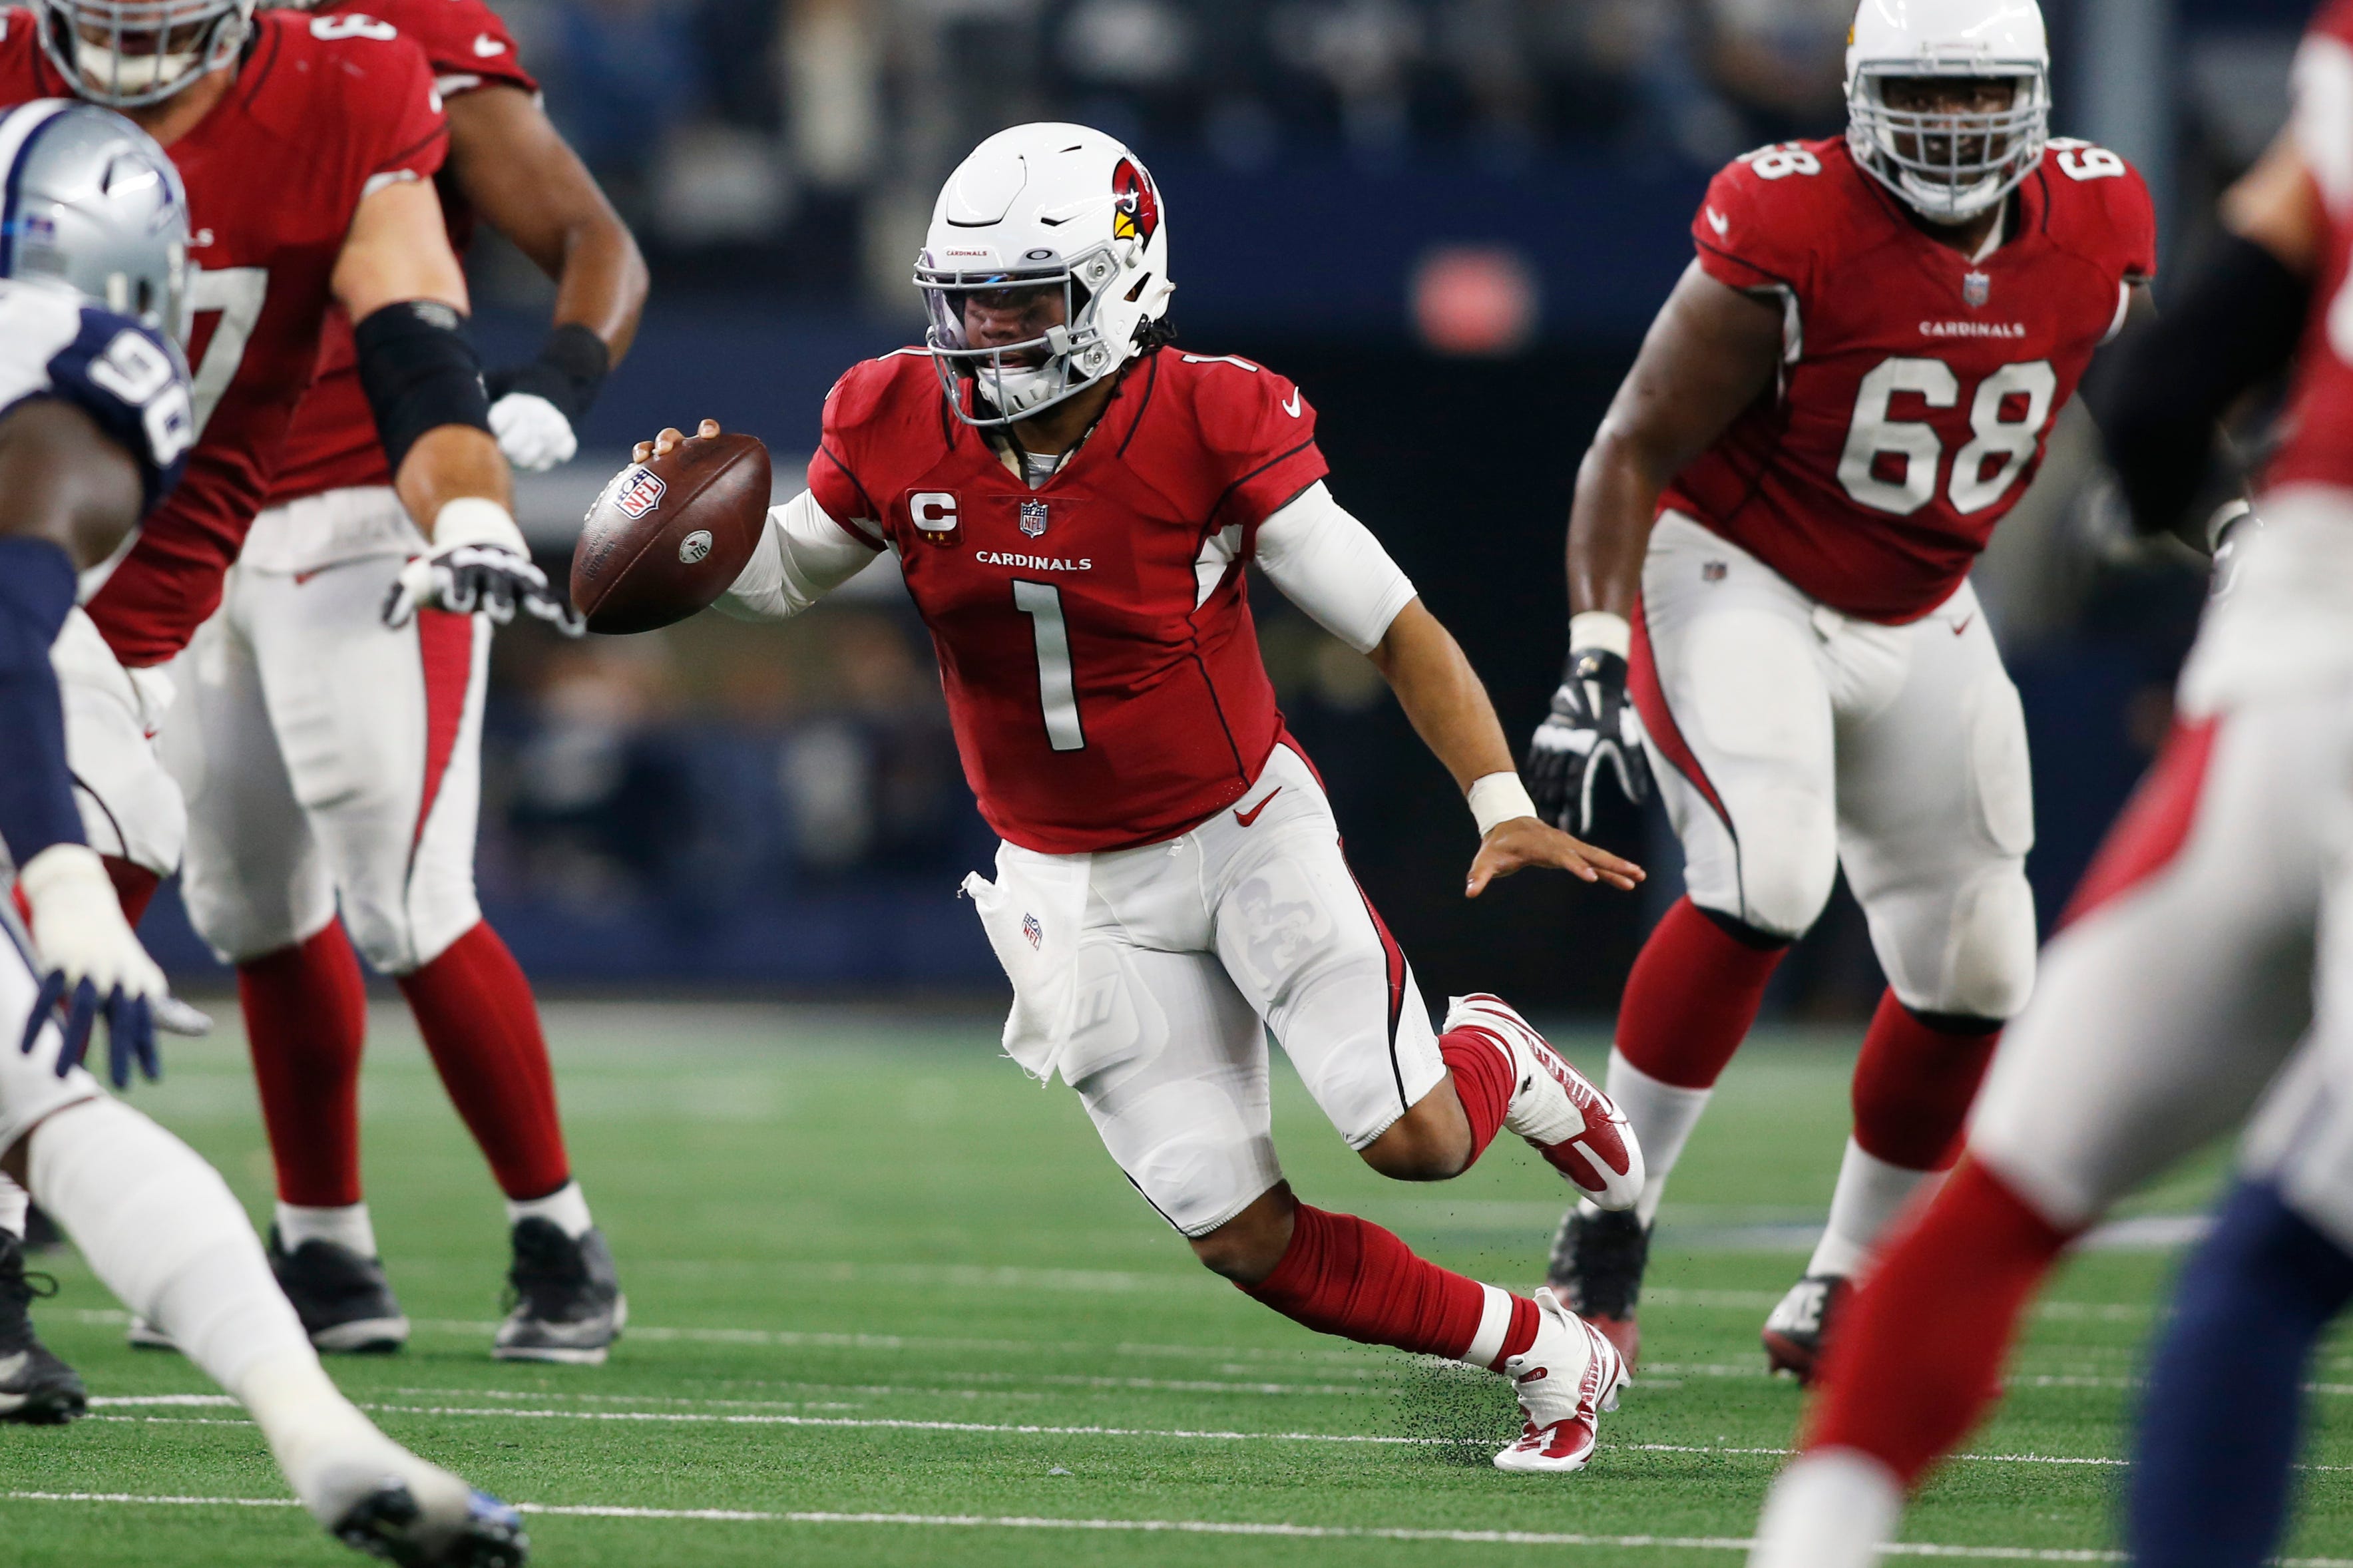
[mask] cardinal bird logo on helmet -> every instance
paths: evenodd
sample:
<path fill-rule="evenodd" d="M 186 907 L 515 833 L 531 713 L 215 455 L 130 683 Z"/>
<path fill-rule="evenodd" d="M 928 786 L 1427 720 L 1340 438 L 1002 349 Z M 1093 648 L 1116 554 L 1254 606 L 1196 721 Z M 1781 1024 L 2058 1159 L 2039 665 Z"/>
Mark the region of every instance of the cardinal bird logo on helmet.
<path fill-rule="evenodd" d="M 1111 183 L 1119 200 L 1113 225 L 1113 238 L 1132 238 L 1148 244 L 1160 224 L 1159 200 L 1148 174 L 1131 158 L 1123 158 L 1114 168 Z"/>

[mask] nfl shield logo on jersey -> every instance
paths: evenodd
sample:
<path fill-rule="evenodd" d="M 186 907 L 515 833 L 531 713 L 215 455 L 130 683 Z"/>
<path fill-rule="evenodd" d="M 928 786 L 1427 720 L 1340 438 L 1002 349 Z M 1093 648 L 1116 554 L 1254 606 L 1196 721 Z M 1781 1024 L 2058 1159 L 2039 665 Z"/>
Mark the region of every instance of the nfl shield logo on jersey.
<path fill-rule="evenodd" d="M 1042 942 L 1042 925 L 1034 914 L 1025 912 L 1022 926 L 1023 934 L 1034 950 L 1039 948 Z"/>
<path fill-rule="evenodd" d="M 1042 500 L 1025 500 L 1020 503 L 1018 521 L 1020 531 L 1029 538 L 1039 537 L 1047 529 L 1049 518 L 1049 504 Z"/>
<path fill-rule="evenodd" d="M 666 489 L 664 481 L 639 465 L 619 478 L 616 504 L 624 514 L 632 520 L 639 519 L 657 507 Z"/>
<path fill-rule="evenodd" d="M 1990 279 L 1989 275 L 1979 270 L 1972 270 L 1964 275 L 1962 290 L 1965 302 L 1972 308 L 1983 307 L 1989 299 Z"/>

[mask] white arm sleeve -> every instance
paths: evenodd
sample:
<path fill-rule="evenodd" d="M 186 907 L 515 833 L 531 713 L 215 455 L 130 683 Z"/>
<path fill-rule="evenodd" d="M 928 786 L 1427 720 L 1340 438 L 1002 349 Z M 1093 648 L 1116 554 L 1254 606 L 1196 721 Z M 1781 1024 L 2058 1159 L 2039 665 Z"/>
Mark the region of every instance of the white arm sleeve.
<path fill-rule="evenodd" d="M 822 510 L 806 489 L 792 500 L 769 510 L 763 534 L 744 571 L 713 606 L 723 614 L 743 620 L 785 619 L 799 615 L 874 560 L 881 546 L 862 543 Z"/>
<path fill-rule="evenodd" d="M 1259 527 L 1254 552 L 1261 566 L 1283 595 L 1328 632 L 1362 654 L 1379 644 L 1396 616 L 1417 596 L 1412 584 L 1369 530 L 1337 503 L 1323 482 L 1317 482 L 1268 519 Z"/>

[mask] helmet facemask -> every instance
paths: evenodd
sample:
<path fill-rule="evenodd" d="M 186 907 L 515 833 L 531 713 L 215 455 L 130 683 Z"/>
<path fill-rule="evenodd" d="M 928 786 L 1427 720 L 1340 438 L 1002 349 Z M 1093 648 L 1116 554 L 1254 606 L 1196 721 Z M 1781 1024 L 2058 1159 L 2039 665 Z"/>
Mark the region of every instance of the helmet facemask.
<path fill-rule="evenodd" d="M 926 250 L 914 271 L 931 322 L 925 340 L 950 404 L 965 423 L 999 428 L 1044 411 L 1083 391 L 1125 362 L 1125 346 L 1107 342 L 1101 320 L 1099 286 L 1115 279 L 1120 266 L 1105 244 L 1067 261 L 1031 253 L 1037 263 L 1014 271 L 960 271 Z M 972 341 L 966 307 L 976 295 L 991 296 L 990 308 L 1008 312 L 1029 300 L 1033 313 L 1051 321 L 1052 312 L 1034 307 L 1059 296 L 1060 320 L 1018 341 L 982 345 Z M 970 401 L 962 395 L 966 382 L 973 387 Z"/>
<path fill-rule="evenodd" d="M 84 100 L 119 109 L 144 106 L 166 100 L 233 60 L 248 37 L 253 0 L 39 0 L 41 42 L 50 60 Z"/>
<path fill-rule="evenodd" d="M 1964 66 L 1941 68 L 1934 60 L 1872 61 L 1856 67 L 1850 82 L 1848 142 L 1856 163 L 1930 222 L 1950 225 L 1967 222 L 1992 208 L 2035 169 L 2047 142 L 2050 97 L 2047 69 L 2038 61 L 2002 62 L 1970 59 Z M 1984 109 L 1892 107 L 1886 91 L 1892 83 L 1940 80 L 1962 83 L 2009 82 L 2012 91 L 2007 106 Z"/>

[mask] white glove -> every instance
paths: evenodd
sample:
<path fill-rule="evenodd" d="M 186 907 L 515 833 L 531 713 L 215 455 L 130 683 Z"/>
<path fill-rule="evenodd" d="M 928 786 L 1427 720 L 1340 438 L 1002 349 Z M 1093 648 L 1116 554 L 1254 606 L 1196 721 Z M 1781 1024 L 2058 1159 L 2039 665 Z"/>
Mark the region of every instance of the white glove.
<path fill-rule="evenodd" d="M 576 611 L 560 597 L 531 557 L 524 538 L 505 508 L 484 498 L 462 498 L 447 502 L 437 514 L 430 553 L 407 562 L 386 596 L 382 612 L 383 624 L 395 630 L 406 626 L 421 607 L 464 615 L 484 613 L 499 626 L 511 622 L 519 607 L 572 637 L 581 636 L 586 626 Z"/>
<path fill-rule="evenodd" d="M 489 423 L 504 456 L 516 469 L 540 473 L 571 459 L 577 451 L 577 437 L 567 416 L 554 403 L 535 394 L 514 390 L 495 400 L 489 413 Z"/>
<path fill-rule="evenodd" d="M 103 1012 L 109 1027 L 111 1076 L 117 1088 L 128 1087 L 134 1061 L 152 1079 L 159 1076 L 153 1037 L 153 1007 L 168 996 L 168 981 L 133 933 L 100 857 L 85 845 L 60 843 L 41 851 L 17 871 L 16 881 L 31 914 L 31 932 L 44 984 L 20 1047 L 29 1052 L 60 999 L 68 1003 L 64 1046 L 58 1057 L 58 1077 L 82 1059 L 96 1016 Z"/>

